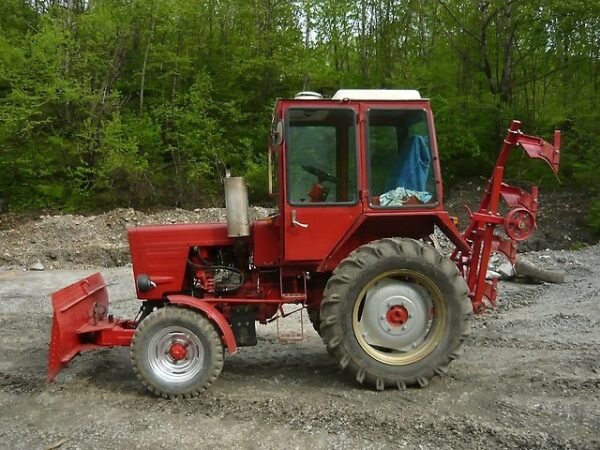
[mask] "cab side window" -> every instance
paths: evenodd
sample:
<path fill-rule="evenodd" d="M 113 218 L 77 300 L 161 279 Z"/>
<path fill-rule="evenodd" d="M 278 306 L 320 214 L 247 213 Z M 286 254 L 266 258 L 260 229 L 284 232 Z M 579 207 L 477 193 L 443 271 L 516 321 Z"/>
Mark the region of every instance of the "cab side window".
<path fill-rule="evenodd" d="M 433 174 L 431 147 L 425 112 L 420 110 L 371 110 L 368 114 L 367 122 L 370 202 L 372 206 L 389 207 L 397 207 L 436 202 L 436 192 Z"/>
<path fill-rule="evenodd" d="M 286 135 L 288 176 L 287 190 L 289 202 L 294 205 L 308 204 L 354 203 L 358 200 L 355 114 L 353 110 L 345 109 L 326 109 L 305 108 L 301 109 L 290 109 L 287 114 L 287 131 Z"/>

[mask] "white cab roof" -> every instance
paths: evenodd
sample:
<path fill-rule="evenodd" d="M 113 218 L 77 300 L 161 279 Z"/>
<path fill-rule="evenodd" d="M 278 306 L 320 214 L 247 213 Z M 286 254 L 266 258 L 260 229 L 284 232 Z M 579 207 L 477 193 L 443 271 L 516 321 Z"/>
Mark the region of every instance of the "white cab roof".
<path fill-rule="evenodd" d="M 381 89 L 341 89 L 336 92 L 332 99 L 337 100 L 342 100 L 346 99 L 351 100 L 417 100 L 421 99 L 420 93 L 416 90 L 403 90 Z"/>

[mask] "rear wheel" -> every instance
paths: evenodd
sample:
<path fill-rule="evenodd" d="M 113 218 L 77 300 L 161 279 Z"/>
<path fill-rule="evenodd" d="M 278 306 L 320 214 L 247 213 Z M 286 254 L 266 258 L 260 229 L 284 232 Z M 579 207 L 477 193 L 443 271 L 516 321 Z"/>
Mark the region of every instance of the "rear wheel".
<path fill-rule="evenodd" d="M 308 317 L 315 331 L 321 336 L 319 311 L 318 309 L 308 308 L 307 311 Z"/>
<path fill-rule="evenodd" d="M 194 397 L 207 388 L 219 375 L 223 366 L 223 344 L 213 324 L 200 313 L 179 307 L 167 306 L 153 312 L 139 324 L 133 337 L 130 354 L 134 371 L 143 384 L 152 392 L 165 398 Z"/>
<path fill-rule="evenodd" d="M 463 342 L 468 332 L 471 304 L 467 296 L 467 286 L 454 264 L 431 247 L 410 239 L 386 238 L 358 248 L 336 268 L 326 287 L 320 313 L 320 329 L 325 344 L 342 369 L 351 374 L 360 383 L 366 382 L 380 389 L 390 386 L 401 388 L 411 384 L 425 386 L 434 374 L 445 372 L 447 365 L 461 353 Z"/>

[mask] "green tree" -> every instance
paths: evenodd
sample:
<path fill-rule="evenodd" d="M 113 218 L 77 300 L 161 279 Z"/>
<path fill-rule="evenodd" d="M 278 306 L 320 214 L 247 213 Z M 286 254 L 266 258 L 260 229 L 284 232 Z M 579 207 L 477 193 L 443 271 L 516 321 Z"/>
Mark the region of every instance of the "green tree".
<path fill-rule="evenodd" d="M 329 95 L 339 88 L 416 88 L 433 101 L 439 142 L 446 183 L 477 174 L 493 160 L 510 118 L 522 119 L 525 132 L 549 136 L 554 128 L 563 129 L 562 181 L 600 195 L 600 139 L 595 131 L 600 118 L 600 3 L 593 0 L 515 2 L 511 0 L 130 0 L 3 0 L 0 5 L 0 196 L 9 196 L 15 208 L 106 208 L 114 206 L 187 205 L 220 204 L 223 168 L 229 164 L 235 174 L 249 174 L 253 201 L 261 201 L 266 188 L 265 148 L 274 99 L 310 89 Z M 509 172 L 512 177 L 548 181 L 536 164 L 518 164 Z M 599 223 L 598 203 L 590 213 L 591 223 Z"/>

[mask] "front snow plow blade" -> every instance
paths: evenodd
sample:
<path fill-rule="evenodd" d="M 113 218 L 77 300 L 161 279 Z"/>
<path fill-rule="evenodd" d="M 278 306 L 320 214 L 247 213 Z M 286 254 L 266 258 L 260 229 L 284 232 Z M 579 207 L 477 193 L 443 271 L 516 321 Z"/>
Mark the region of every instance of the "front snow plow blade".
<path fill-rule="evenodd" d="M 75 356 L 84 351 L 104 347 L 110 347 L 118 345 L 130 345 L 135 327 L 135 322 L 115 320 L 108 314 L 109 302 L 108 293 L 105 280 L 100 273 L 95 273 L 64 288 L 52 294 L 53 316 L 49 353 L 48 372 L 48 382 L 53 381 L 57 375 Z"/>

